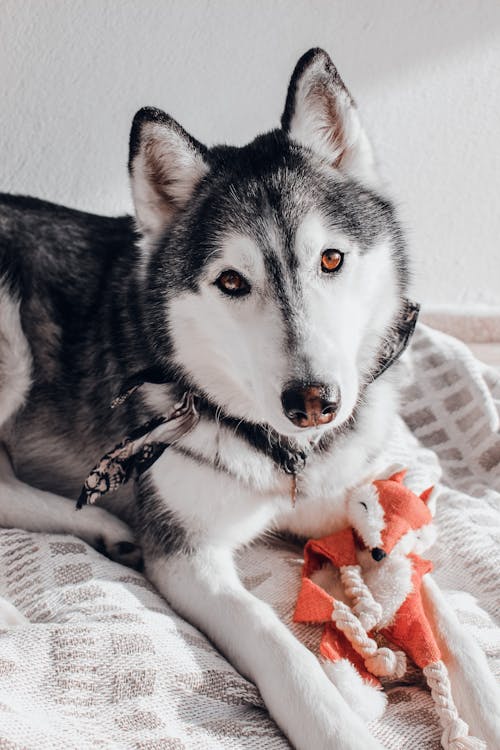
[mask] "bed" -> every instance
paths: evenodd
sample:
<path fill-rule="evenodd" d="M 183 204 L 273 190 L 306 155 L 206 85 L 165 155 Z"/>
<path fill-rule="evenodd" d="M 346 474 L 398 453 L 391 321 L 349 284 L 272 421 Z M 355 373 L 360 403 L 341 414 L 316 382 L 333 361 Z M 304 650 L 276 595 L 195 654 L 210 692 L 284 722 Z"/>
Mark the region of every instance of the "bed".
<path fill-rule="evenodd" d="M 7 750 L 61 750 L 97 748 L 147 750 L 220 749 L 284 750 L 289 744 L 267 713 L 256 687 L 236 672 L 201 633 L 177 616 L 141 574 L 113 563 L 75 537 L 26 533 L 18 529 L 0 530 L 0 592 L 25 616 L 24 624 L 0 628 L 0 749 Z M 435 564 L 436 576 L 462 624 L 485 652 L 493 675 L 500 679 L 500 371 L 480 363 L 462 342 L 421 324 L 399 368 L 403 383 L 402 415 L 387 451 L 388 463 L 398 461 L 411 467 L 406 482 L 418 492 L 437 481 L 441 487 L 436 517 L 440 535 L 429 555 Z M 246 588 L 269 603 L 309 648 L 316 650 L 322 628 L 290 623 L 299 584 L 302 549 L 278 538 L 253 545 L 239 556 L 239 568 Z M 370 726 L 375 736 L 390 750 L 439 750 L 440 730 L 429 693 L 419 672 L 411 668 L 403 680 L 387 683 L 388 707 L 384 717 Z"/>

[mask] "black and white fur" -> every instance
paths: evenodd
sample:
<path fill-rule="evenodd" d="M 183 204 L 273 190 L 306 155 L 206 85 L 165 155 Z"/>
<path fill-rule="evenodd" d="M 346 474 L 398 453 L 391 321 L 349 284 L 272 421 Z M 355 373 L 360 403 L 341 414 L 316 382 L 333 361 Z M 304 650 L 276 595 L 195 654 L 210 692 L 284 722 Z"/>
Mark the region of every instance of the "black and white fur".
<path fill-rule="evenodd" d="M 407 257 L 393 206 L 381 188 L 370 146 L 350 96 L 327 54 L 313 49 L 299 61 L 290 84 L 281 128 L 258 137 L 246 146 L 205 148 L 160 110 L 144 109 L 137 114 L 132 127 L 129 166 L 137 218 L 102 218 L 22 197 L 3 196 L 0 203 L 0 439 L 5 447 L 0 468 L 0 524 L 38 531 L 74 533 L 118 559 L 134 555 L 133 537 L 141 544 L 146 574 L 179 613 L 204 631 L 241 672 L 257 683 L 270 713 L 296 748 L 307 750 L 381 748 L 355 713 L 372 718 L 380 707 L 372 693 L 349 706 L 350 686 L 332 686 L 315 657 L 298 642 L 270 608 L 242 588 L 233 561 L 233 551 L 271 529 L 307 537 L 331 532 L 343 525 L 345 489 L 371 476 L 391 428 L 397 402 L 391 371 L 371 382 L 380 347 L 394 323 L 407 286 Z M 98 457 L 148 417 L 167 411 L 187 386 L 209 403 L 195 429 L 166 451 L 134 488 L 128 485 L 109 505 L 134 531 L 104 508 L 73 509 L 83 480 Z M 460 632 L 437 590 L 428 591 L 428 607 L 450 643 L 449 664 L 455 691 L 466 690 L 462 709 L 474 733 L 491 738 L 500 736 L 488 707 L 491 698 L 482 655 L 468 643 L 464 657 Z M 289 383 L 318 383 L 339 402 L 334 421 L 316 428 L 298 428 L 284 413 L 281 395 Z M 108 406 L 129 376 L 152 366 L 161 368 L 175 385 L 148 385 L 113 413 Z M 216 283 L 222 271 L 235 269 L 250 284 L 250 294 L 236 298 L 225 296 Z M 290 506 L 290 479 L 277 455 L 307 455 L 305 467 L 298 475 L 296 508 Z M 333 275 L 321 272 L 321 252 L 331 247 L 345 253 L 342 269 Z M 472 668 L 481 679 L 462 678 Z"/>

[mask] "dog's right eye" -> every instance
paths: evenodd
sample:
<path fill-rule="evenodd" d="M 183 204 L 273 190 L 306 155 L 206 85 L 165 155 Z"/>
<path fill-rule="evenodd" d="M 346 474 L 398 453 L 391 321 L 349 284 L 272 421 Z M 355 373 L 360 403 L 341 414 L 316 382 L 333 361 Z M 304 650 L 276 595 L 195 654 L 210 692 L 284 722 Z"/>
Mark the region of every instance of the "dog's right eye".
<path fill-rule="evenodd" d="M 230 296 L 242 296 L 248 294 L 250 291 L 250 286 L 246 280 L 237 272 L 233 270 L 227 270 L 220 274 L 215 283 L 215 284 L 221 291 Z"/>

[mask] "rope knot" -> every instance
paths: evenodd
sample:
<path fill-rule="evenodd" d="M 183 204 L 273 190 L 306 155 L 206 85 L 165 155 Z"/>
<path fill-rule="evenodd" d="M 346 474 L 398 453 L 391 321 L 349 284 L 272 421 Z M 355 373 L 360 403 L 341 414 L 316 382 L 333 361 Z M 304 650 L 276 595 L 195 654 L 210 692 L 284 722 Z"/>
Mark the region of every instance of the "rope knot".
<path fill-rule="evenodd" d="M 378 677 L 387 676 L 393 676 L 398 679 L 404 676 L 407 667 L 405 654 L 402 652 L 396 652 L 386 647 L 378 648 L 376 653 L 366 658 L 365 663 L 366 668 L 373 674 Z"/>
<path fill-rule="evenodd" d="M 462 719 L 458 718 L 446 727 L 442 735 L 441 741 L 443 747 L 449 750 L 487 750 L 487 746 L 482 740 L 468 735 L 469 729 L 468 725 Z"/>
<path fill-rule="evenodd" d="M 379 648 L 375 640 L 368 635 L 357 617 L 346 604 L 340 601 L 335 601 L 331 617 L 337 628 L 343 632 L 357 653 L 364 657 L 367 668 L 376 676 L 387 676 L 391 675 L 402 676 L 406 670 L 406 658 L 402 652 L 394 652 L 388 648 Z"/>

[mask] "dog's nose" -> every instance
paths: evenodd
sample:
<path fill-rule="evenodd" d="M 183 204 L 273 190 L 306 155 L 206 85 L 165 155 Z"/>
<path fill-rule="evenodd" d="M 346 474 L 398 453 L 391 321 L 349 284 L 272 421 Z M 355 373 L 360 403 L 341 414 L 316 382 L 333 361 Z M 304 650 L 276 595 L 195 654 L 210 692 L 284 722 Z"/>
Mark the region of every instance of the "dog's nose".
<path fill-rule="evenodd" d="M 340 401 L 340 393 L 337 386 L 327 386 L 320 384 L 295 384 L 290 384 L 282 393 L 281 399 L 284 411 L 289 420 L 296 426 L 304 428 L 326 424 L 333 420 L 339 407 Z"/>
<path fill-rule="evenodd" d="M 380 548 L 373 548 L 371 552 L 372 556 L 372 557 L 375 561 L 379 562 L 386 557 L 386 555 L 385 551 Z"/>

